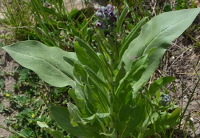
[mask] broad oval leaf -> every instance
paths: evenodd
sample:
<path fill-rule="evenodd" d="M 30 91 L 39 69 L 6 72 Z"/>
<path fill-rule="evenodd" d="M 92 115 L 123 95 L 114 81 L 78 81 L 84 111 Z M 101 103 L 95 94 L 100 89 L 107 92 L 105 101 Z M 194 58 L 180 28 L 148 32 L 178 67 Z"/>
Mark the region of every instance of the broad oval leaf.
<path fill-rule="evenodd" d="M 128 48 L 125 52 L 122 58 L 122 62 L 126 63 L 125 64 L 125 68 L 127 71 L 130 70 L 133 61 L 132 57 L 140 57 L 140 56 L 148 54 L 151 50 L 152 48 L 156 48 L 156 49 L 151 55 L 149 58 L 149 64 L 141 79 L 136 83 L 133 85 L 138 86 L 139 86 L 145 82 L 148 81 L 149 78 L 158 66 L 161 59 L 168 46 L 172 41 L 183 33 L 191 24 L 200 11 L 200 8 L 197 8 L 193 9 L 188 9 L 176 11 L 168 12 L 164 13 L 153 18 L 147 23 L 143 26 L 140 35 L 135 39 L 131 42 Z M 140 87 L 135 87 L 138 88 Z"/>
<path fill-rule="evenodd" d="M 75 84 L 74 80 L 73 79 L 73 66 L 69 65 L 63 58 L 64 56 L 69 57 L 76 60 L 77 58 L 75 54 L 76 53 L 68 52 L 64 51 L 59 48 L 55 47 L 48 47 L 45 45 L 37 41 L 31 40 L 27 40 L 29 41 L 24 41 L 20 42 L 7 46 L 3 47 L 11 56 L 11 57 L 21 65 L 25 67 L 34 71 L 41 79 L 50 84 L 57 87 L 61 87 L 69 85 L 74 86 Z"/>

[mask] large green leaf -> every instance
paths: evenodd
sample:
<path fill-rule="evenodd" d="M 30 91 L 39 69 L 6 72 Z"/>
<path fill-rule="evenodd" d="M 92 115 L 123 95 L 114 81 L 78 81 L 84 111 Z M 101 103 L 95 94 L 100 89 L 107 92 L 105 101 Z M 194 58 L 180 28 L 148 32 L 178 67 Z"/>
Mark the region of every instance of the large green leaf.
<path fill-rule="evenodd" d="M 71 134 L 74 135 L 82 137 L 86 135 L 81 131 L 79 127 L 73 127 L 70 122 L 70 117 L 69 112 L 66 107 L 54 106 L 50 108 L 51 113 L 53 117 L 59 126 L 66 131 Z"/>
<path fill-rule="evenodd" d="M 74 77 L 76 78 L 76 82 L 77 82 L 82 85 L 85 83 L 86 83 L 88 76 L 87 72 L 85 70 L 82 66 L 83 65 L 77 62 L 75 63 L 74 64 Z"/>
<path fill-rule="evenodd" d="M 149 78 L 158 66 L 161 59 L 168 46 L 172 41 L 183 33 L 191 24 L 200 11 L 200 8 L 196 8 L 194 9 L 188 9 L 177 11 L 175 11 L 164 13 L 153 18 L 147 23 L 143 26 L 140 35 L 135 39 L 131 42 L 128 48 L 125 52 L 122 58 L 122 62 L 126 63 L 125 64 L 125 68 L 127 71 L 130 70 L 132 63 L 134 60 L 133 58 L 148 54 L 151 50 L 153 48 L 157 48 L 149 58 L 149 64 L 141 79 L 136 83 L 133 85 L 138 86 L 139 86 L 145 82 L 148 81 Z M 135 87 L 135 88 L 139 89 L 139 87 Z M 134 90 L 137 91 L 136 89 Z"/>
<path fill-rule="evenodd" d="M 91 116 L 86 118 L 83 118 L 83 120 L 90 123 L 91 124 L 93 124 L 96 119 L 104 119 L 109 117 L 110 115 L 110 113 L 96 113 Z M 99 122 L 98 121 L 98 123 L 99 123 Z"/>
<path fill-rule="evenodd" d="M 117 25 L 116 30 L 118 34 L 120 34 L 123 22 L 127 14 L 129 9 L 127 8 L 129 7 L 125 7 L 122 12 L 120 16 L 119 17 L 118 22 L 117 20 Z"/>
<path fill-rule="evenodd" d="M 148 56 L 147 55 L 145 56 L 141 56 L 141 57 L 137 59 L 132 62 L 132 65 L 130 70 L 126 72 L 126 74 L 122 80 L 121 78 L 121 80 L 118 87 L 116 91 L 116 94 L 120 94 L 118 93 L 123 92 L 124 86 L 128 85 L 126 84 L 128 83 L 124 83 L 124 79 L 125 80 L 130 83 L 134 83 L 138 81 L 142 76 L 142 75 L 146 68 L 148 60 Z"/>
<path fill-rule="evenodd" d="M 93 63 L 97 63 L 96 64 L 101 70 L 105 78 L 106 78 L 107 71 L 105 67 L 107 66 L 105 64 L 98 55 L 91 47 L 91 46 L 88 45 L 88 44 L 78 37 L 76 37 L 76 39 L 78 42 L 80 46 L 84 48 L 86 53 L 87 53 L 91 60 L 93 60 Z"/>
<path fill-rule="evenodd" d="M 124 41 L 121 41 L 122 47 L 121 45 L 120 49 L 119 53 L 121 58 L 127 48 L 128 46 L 135 37 L 136 39 L 136 35 L 137 36 L 139 31 L 141 28 L 141 27 L 147 19 L 147 17 L 144 18 L 138 23 L 137 24 L 131 31 L 125 39 Z"/>
<path fill-rule="evenodd" d="M 90 76 L 91 77 L 93 78 L 95 82 L 96 82 L 100 85 L 106 87 L 107 86 L 105 82 L 107 81 L 102 77 L 100 77 L 100 74 L 95 74 L 95 72 L 94 72 L 89 68 L 86 66 L 85 69 Z"/>
<path fill-rule="evenodd" d="M 84 94 L 80 88 L 79 84 L 78 86 L 77 84 L 75 89 L 70 89 L 68 92 L 69 94 L 73 99 L 75 103 L 81 112 L 81 114 L 85 115 L 88 114 L 86 110 L 86 102 L 87 104 Z"/>
<path fill-rule="evenodd" d="M 87 86 L 85 86 L 85 90 L 84 91 L 87 97 L 89 102 L 93 105 L 94 108 L 97 108 L 97 111 L 102 112 L 108 112 L 108 106 L 110 105 L 109 98 L 109 93 L 104 89 L 97 84 L 92 78 L 89 78 L 89 85 Z"/>
<path fill-rule="evenodd" d="M 91 68 L 95 73 L 97 73 L 99 69 L 94 60 L 92 59 L 91 58 L 83 47 L 80 46 L 78 42 L 75 42 L 74 45 L 74 49 L 75 47 L 76 54 L 79 60 L 82 64 L 87 66 Z"/>
<path fill-rule="evenodd" d="M 87 137 L 95 137 L 100 138 L 100 137 L 99 133 L 102 132 L 101 128 L 99 123 L 101 123 L 95 119 L 97 118 L 105 118 L 110 115 L 107 113 L 105 113 L 95 114 L 89 117 L 85 118 L 81 117 L 83 116 L 81 115 L 79 110 L 76 105 L 72 104 L 73 103 L 68 103 L 68 109 L 70 116 L 70 121 L 73 126 L 76 126 L 80 128 L 85 135 L 87 135 Z M 96 115 L 96 118 L 95 117 Z"/>
<path fill-rule="evenodd" d="M 73 66 L 72 66 L 66 62 L 63 58 L 64 56 L 77 60 L 75 53 L 71 52 L 66 52 L 56 47 L 48 47 L 45 45 L 37 41 L 30 40 L 26 41 L 19 42 L 2 48 L 5 49 L 11 56 L 11 57 L 21 65 L 27 68 L 32 70 L 36 73 L 37 73 L 39 77 L 48 83 L 54 86 L 59 87 L 67 86 L 68 85 L 75 86 L 75 82 L 73 79 Z"/>
<path fill-rule="evenodd" d="M 181 108 L 179 108 L 175 109 L 172 113 L 165 112 L 159 115 L 157 114 L 159 113 L 154 113 L 156 114 L 152 115 L 151 120 L 152 118 L 151 122 L 152 124 L 148 127 L 152 127 L 150 129 L 145 132 L 144 137 L 147 137 L 153 135 L 153 134 L 162 132 L 162 131 L 174 126 L 176 126 L 178 122 L 179 117 L 180 119 L 180 114 Z"/>
<path fill-rule="evenodd" d="M 76 105 L 72 104 L 73 103 L 68 103 L 68 109 L 70 116 L 70 120 L 71 124 L 75 127 L 79 125 L 77 124 L 80 123 L 84 125 L 86 125 L 86 123 L 88 123 L 83 120 L 81 115 L 82 115 Z"/>
<path fill-rule="evenodd" d="M 128 104 L 122 107 L 120 111 L 119 112 L 119 122 L 116 122 L 117 128 L 118 131 L 120 135 L 119 138 L 126 138 L 131 135 L 131 134 L 135 129 L 141 122 L 144 118 L 145 106 L 142 100 L 142 98 L 143 97 L 139 96 L 135 99 L 134 99 L 135 104 L 132 105 Z"/>
<path fill-rule="evenodd" d="M 71 134 L 78 137 L 83 138 L 93 137 L 97 137 L 101 138 L 101 136 L 99 136 L 97 132 L 94 131 L 92 127 L 84 126 L 80 124 L 80 126 L 74 127 L 70 122 L 70 116 L 69 112 L 66 107 L 54 106 L 50 108 L 51 113 L 53 117 L 59 126 L 66 131 Z"/>
<path fill-rule="evenodd" d="M 44 122 L 37 121 L 37 124 L 42 128 L 48 133 L 54 137 L 52 138 L 64 138 L 64 136 L 62 132 L 60 131 L 54 130 L 49 128 L 49 126 Z"/>
<path fill-rule="evenodd" d="M 175 77 L 167 76 L 169 77 L 164 77 L 160 78 L 152 83 L 149 88 L 149 92 L 150 96 L 154 96 L 157 91 L 158 90 L 164 86 L 165 85 L 173 81 L 174 81 Z"/>

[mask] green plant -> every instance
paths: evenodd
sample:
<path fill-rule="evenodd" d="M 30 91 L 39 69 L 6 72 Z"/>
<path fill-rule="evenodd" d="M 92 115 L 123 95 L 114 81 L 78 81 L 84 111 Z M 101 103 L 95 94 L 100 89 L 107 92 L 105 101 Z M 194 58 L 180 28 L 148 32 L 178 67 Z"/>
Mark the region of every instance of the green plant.
<path fill-rule="evenodd" d="M 185 9 L 194 8 L 198 7 L 199 2 L 196 0 L 176 0 L 176 4 L 174 5 L 169 4 L 165 3 L 164 2 L 164 7 L 163 11 L 166 12 L 174 10 L 172 9 L 178 10 Z"/>
<path fill-rule="evenodd" d="M 49 46 L 56 46 L 69 51 L 73 51 L 74 36 L 78 36 L 83 39 L 92 44 L 92 39 L 93 29 L 88 27 L 90 26 L 87 20 L 92 20 L 91 13 L 92 11 L 86 9 L 81 11 L 73 9 L 68 13 L 64 5 L 64 1 L 62 0 L 56 1 L 58 0 L 32 0 L 28 1 L 22 0 L 13 0 L 11 4 L 7 1 L 3 2 L 6 6 L 6 12 L 4 12 L 5 17 L 4 22 L 4 26 L 8 27 L 8 28 L 13 30 L 14 34 L 14 38 L 18 40 L 36 40 L 40 41 Z"/>
<path fill-rule="evenodd" d="M 13 73 L 2 72 L 2 76 L 8 76 L 13 77 L 18 80 L 16 84 L 13 87 L 14 92 L 9 91 L 4 89 L 4 85 L 2 85 L 1 91 L 0 95 L 5 98 L 6 98 L 9 103 L 10 104 L 6 106 L 3 104 L 0 105 L 0 113 L 5 116 L 10 116 L 3 122 L 8 126 L 6 127 L 0 126 L 1 127 L 13 133 L 9 138 L 24 137 L 40 137 L 47 138 L 51 136 L 37 125 L 38 120 L 39 121 L 49 125 L 56 130 L 58 129 L 53 120 L 49 116 L 49 104 L 55 104 L 64 105 L 68 99 L 66 93 L 68 88 L 53 88 L 49 86 L 40 80 L 35 74 L 35 73 L 29 70 L 22 67 L 17 67 Z M 67 132 L 62 132 L 65 133 Z"/>
<path fill-rule="evenodd" d="M 136 137 L 140 138 L 149 136 L 160 133 L 166 134 L 166 129 L 175 126 L 178 121 L 180 109 L 176 107 L 174 102 L 170 102 L 169 98 L 164 97 L 168 94 L 168 90 L 164 86 L 174 80 L 173 76 L 161 78 L 155 81 L 149 87 L 145 87 L 150 77 L 157 67 L 168 45 L 177 37 L 182 34 L 185 29 L 190 25 L 200 11 L 200 8 L 169 12 L 159 15 L 153 18 L 141 28 L 146 19 L 144 19 L 135 26 L 128 36 L 120 37 L 123 33 L 122 25 L 126 14 L 121 14 L 116 22 L 116 28 L 111 31 L 109 25 L 105 28 L 101 28 L 95 36 L 98 46 L 97 51 L 94 51 L 89 44 L 77 36 L 74 44 L 75 52 L 67 52 L 55 47 L 48 47 L 37 41 L 27 41 L 19 42 L 9 46 L 3 47 L 15 60 L 23 66 L 32 70 L 43 80 L 52 85 L 58 87 L 71 86 L 68 92 L 74 102 L 68 102 L 67 107 L 62 107 L 58 105 L 53 105 L 50 109 L 53 117 L 60 127 L 72 135 L 79 137 L 94 137 L 98 138 L 109 137 L 117 138 Z M 45 128 L 49 133 L 55 137 L 66 137 L 59 131 L 55 131 L 51 129 L 47 125 L 37 122 L 40 126 Z M 137 32 L 141 29 L 141 34 L 137 37 Z M 124 11 L 128 10 L 125 7 Z"/>
<path fill-rule="evenodd" d="M 31 17 L 30 6 L 23 0 L 14 0 L 11 2 L 8 0 L 2 1 L 5 7 L 5 11 L 3 13 L 5 17 L 5 19 L 3 19 L 4 25 L 5 26 L 10 29 L 15 30 L 12 32 L 14 32 L 13 36 L 19 40 L 26 40 L 31 36 L 26 34 L 31 34 L 34 32 L 29 28 L 32 28 L 34 24 L 33 23 L 30 18 Z"/>
<path fill-rule="evenodd" d="M 85 10 L 79 11 L 75 9 L 73 9 L 68 13 L 65 6 L 64 5 L 64 1 L 62 0 L 56 1 L 58 0 L 53 0 L 49 1 L 44 4 L 43 2 L 35 0 L 31 0 L 31 2 L 29 3 L 32 8 L 33 16 L 36 22 L 34 31 L 37 38 L 45 44 L 49 46 L 57 46 L 62 48 L 63 49 L 67 49 L 68 51 L 72 51 L 73 46 L 74 36 L 78 36 L 86 41 L 91 43 L 92 41 L 92 32 L 93 32 L 92 28 L 89 28 L 90 24 L 89 25 L 87 20 L 91 20 L 91 13 L 88 12 L 90 11 Z"/>

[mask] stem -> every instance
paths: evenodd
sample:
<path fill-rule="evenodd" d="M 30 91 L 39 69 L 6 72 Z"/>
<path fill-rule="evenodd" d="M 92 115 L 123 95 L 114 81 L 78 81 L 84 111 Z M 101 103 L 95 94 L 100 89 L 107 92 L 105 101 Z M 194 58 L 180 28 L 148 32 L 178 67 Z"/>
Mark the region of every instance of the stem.
<path fill-rule="evenodd" d="M 111 81 L 109 81 L 111 88 L 110 90 L 111 100 L 110 112 L 111 116 L 111 128 L 115 129 L 116 131 L 116 119 L 117 117 L 115 112 L 114 111 L 116 96 L 116 92 L 117 86 L 115 84 L 115 77 L 116 77 L 114 73 L 114 72 L 116 69 L 118 62 L 119 59 L 118 58 L 119 53 L 118 48 L 117 42 L 116 41 L 118 40 L 113 41 L 108 39 L 108 43 L 110 44 L 112 48 L 111 47 L 112 51 L 112 55 L 109 61 L 109 64 L 111 72 L 109 80 Z M 115 135 L 113 137 L 117 138 L 118 136 L 117 130 L 116 132 L 115 130 Z M 118 38 L 113 38 L 116 39 Z"/>
<path fill-rule="evenodd" d="M 200 78 L 199 78 L 192 92 L 191 96 L 190 96 L 186 106 L 182 114 L 181 113 L 180 121 L 181 123 L 181 120 L 182 120 L 187 109 L 189 105 L 190 104 L 195 91 L 200 81 Z M 179 130 L 181 128 L 181 124 L 180 122 L 179 124 Z"/>

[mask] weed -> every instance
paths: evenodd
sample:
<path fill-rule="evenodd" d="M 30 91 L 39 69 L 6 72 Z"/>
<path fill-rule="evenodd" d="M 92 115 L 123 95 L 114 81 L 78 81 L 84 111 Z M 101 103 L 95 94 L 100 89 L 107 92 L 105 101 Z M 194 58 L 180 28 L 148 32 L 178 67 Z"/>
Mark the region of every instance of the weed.
<path fill-rule="evenodd" d="M 14 133 L 10 138 L 15 138 L 20 135 L 27 137 L 42 137 L 46 138 L 50 137 L 50 135 L 44 131 L 37 125 L 37 121 L 44 122 L 49 125 L 53 128 L 57 127 L 56 126 L 53 120 L 50 118 L 49 113 L 48 107 L 53 104 L 59 104 L 64 105 L 66 104 L 66 100 L 69 99 L 66 92 L 68 88 L 53 88 L 47 85 L 43 82 L 31 71 L 27 69 L 19 67 L 20 68 L 17 68 L 13 74 L 10 74 L 6 73 L 3 75 L 10 75 L 18 79 L 17 84 L 14 85 L 13 88 L 15 92 L 14 93 L 12 92 L 3 90 L 4 89 L 4 85 L 2 85 L 2 96 L 10 103 L 10 106 L 5 106 L 1 103 L 1 114 L 4 114 L 4 116 L 8 116 L 10 117 L 5 120 L 5 122 L 7 126 L 12 128 L 12 130 L 8 130 Z M 9 129 L 4 127 L 4 129 Z M 67 132 L 62 132 L 65 133 Z"/>
<path fill-rule="evenodd" d="M 5 10 L 4 15 L 6 18 L 7 19 L 3 19 L 4 23 L 6 24 L 7 28 L 14 30 L 14 37 L 19 40 L 29 39 L 30 35 L 26 35 L 29 31 L 29 34 L 33 33 L 32 32 L 29 28 L 33 26 L 33 23 L 31 19 L 31 14 L 30 7 L 25 1 L 21 0 L 20 1 L 16 0 L 12 0 L 12 2 L 8 1 L 10 0 L 6 0 L 2 2 L 5 6 Z"/>
<path fill-rule="evenodd" d="M 29 22 L 31 20 L 18 14 L 20 20 L 29 20 L 22 25 L 14 23 L 19 19 L 8 17 L 15 14 L 8 5 L 8 11 L 6 23 L 16 27 L 16 33 L 23 30 L 25 35 L 21 35 L 19 39 L 34 39 L 39 40 L 49 46 L 60 47 L 68 51 L 74 51 L 74 44 L 76 50 L 78 59 L 69 52 L 64 59 L 66 62 L 59 62 L 63 61 L 63 56 L 58 61 L 59 55 L 55 56 L 59 63 L 55 65 L 57 69 L 67 62 L 70 68 L 63 68 L 64 72 L 69 75 L 67 79 L 73 79 L 73 81 L 66 81 L 73 86 L 57 88 L 48 85 L 39 79 L 34 72 L 24 68 L 17 68 L 13 74 L 3 74 L 6 75 L 11 75 L 19 80 L 14 87 L 15 93 L 3 90 L 4 97 L 10 102 L 11 106 L 7 108 L 0 104 L 0 111 L 5 114 L 10 115 L 6 122 L 7 125 L 12 127 L 14 130 L 4 128 L 14 133 L 13 138 L 19 135 L 23 137 L 48 137 L 57 135 L 73 137 L 60 129 L 50 117 L 49 112 L 50 109 L 56 121 L 66 130 L 71 129 L 68 131 L 75 135 L 82 135 L 82 133 L 75 133 L 74 127 L 79 127 L 85 131 L 83 135 L 90 135 L 89 129 L 96 129 L 92 125 L 96 123 L 98 132 L 102 131 L 101 136 L 116 136 L 125 133 L 124 135 L 141 136 L 146 135 L 147 136 L 154 135 L 158 137 L 171 137 L 175 131 L 175 123 L 179 113 L 179 108 L 174 111 L 176 101 L 171 101 L 166 88 L 160 89 L 166 82 L 171 82 L 174 78 L 166 77 L 155 81 L 147 88 L 142 86 L 143 92 L 139 89 L 133 80 L 138 78 L 137 74 L 143 72 L 147 64 L 146 58 L 151 55 L 154 50 L 150 51 L 148 56 L 134 57 L 128 57 L 124 53 L 131 41 L 138 36 L 141 25 L 146 21 L 140 19 L 144 16 L 152 16 L 149 11 L 144 9 L 149 8 L 140 6 L 144 4 L 142 0 L 137 0 L 135 4 L 133 1 L 124 1 L 128 8 L 126 8 L 118 3 L 119 10 L 123 8 L 122 16 L 117 15 L 121 21 L 117 21 L 117 29 L 112 32 L 114 25 L 110 29 L 108 24 L 103 30 L 103 34 L 100 40 L 101 31 L 96 31 L 100 34 L 94 36 L 94 29 L 91 22 L 93 19 L 92 15 L 87 15 L 85 10 L 79 11 L 73 10 L 69 13 L 66 12 L 62 1 L 50 0 L 52 1 L 45 0 L 41 1 L 31 0 L 30 3 L 17 3 L 14 0 L 14 4 L 18 4 L 19 11 L 24 13 L 20 6 L 24 5 L 32 10 L 32 14 L 33 22 Z M 136 121 L 133 116 L 145 123 L 135 125 L 140 125 L 133 133 L 129 133 L 125 127 L 126 132 L 122 132 L 123 123 L 118 122 L 115 120 L 120 119 L 126 123 L 128 118 L 133 122 L 126 125 L 133 125 Z M 55 86 L 66 86 L 65 82 L 58 80 L 63 77 L 61 75 L 57 81 L 48 79 L 44 80 Z M 62 125 L 63 121 L 57 113 L 59 112 L 64 115 L 68 115 L 65 119 L 69 122 L 69 126 Z M 130 98 L 132 94 L 130 91 L 132 86 L 136 88 L 136 92 L 133 99 Z M 131 11 L 128 15 L 127 21 L 123 24 L 126 15 L 128 10 Z M 43 53 L 43 58 L 50 57 L 49 54 L 44 56 L 48 51 L 48 49 Z M 79 86 L 73 87 L 74 80 L 78 82 Z M 138 69 L 136 74 L 129 66 L 133 67 Z M 141 115 L 145 111 L 146 121 Z M 117 105 L 121 104 L 119 114 Z M 46 68 L 43 74 L 47 73 L 49 68 Z M 3 79 L 0 87 L 3 88 L 4 84 Z M 122 63 L 119 66 L 119 62 L 123 56 Z M 118 45 L 122 46 L 119 53 Z M 94 53 L 90 48 L 96 48 Z M 77 94 L 82 91 L 85 95 Z M 96 50 L 102 54 L 95 54 Z M 133 53 L 136 51 L 131 49 L 129 50 Z M 105 30 L 110 32 L 105 35 Z M 138 26 L 135 24 L 141 20 Z M 118 125 L 116 129 L 113 129 L 115 125 Z M 121 79 L 128 84 L 122 83 Z M 69 98 L 68 92 L 73 99 Z M 86 129 L 87 125 L 92 126 Z M 155 8 L 155 13 L 159 12 Z M 114 38 L 119 38 L 116 40 L 111 40 Z M 43 46 L 38 41 L 38 45 Z M 34 52 L 34 47 L 30 52 Z M 185 109 L 181 117 L 185 114 Z M 124 117 L 125 112 L 128 117 Z M 173 129 L 168 129 L 170 125 Z M 117 94 L 113 93 L 116 89 Z M 71 69 L 73 72 L 67 72 Z M 65 109 L 68 106 L 69 111 Z M 74 66 L 73 70 L 70 66 Z M 119 86 L 117 90 L 115 86 Z M 69 120 L 69 112 L 71 115 Z M 28 45 L 23 45 L 24 48 Z M 52 59 L 48 62 L 53 62 Z M 137 28 L 135 32 L 134 27 Z M 34 53 L 39 53 L 40 51 Z"/>
<path fill-rule="evenodd" d="M 98 43 L 99 50 L 97 52 L 84 40 L 76 36 L 76 41 L 74 44 L 75 52 L 67 52 L 55 47 L 51 48 L 37 41 L 30 40 L 16 43 L 5 47 L 4 48 L 18 63 L 36 72 L 40 78 L 51 85 L 58 87 L 62 87 L 67 86 L 71 88 L 67 91 L 74 101 L 66 103 L 68 108 L 57 105 L 48 108 L 56 122 L 62 129 L 75 136 L 80 137 L 120 137 L 122 138 L 131 136 L 141 138 L 160 134 L 165 136 L 168 128 L 176 126 L 179 120 L 179 116 L 181 109 L 177 107 L 170 97 L 168 91 L 164 86 L 174 80 L 174 77 L 163 77 L 152 82 L 148 88 L 145 85 L 159 64 L 160 60 L 168 46 L 174 38 L 182 34 L 185 29 L 189 27 L 199 12 L 200 9 L 195 9 L 175 11 L 162 14 L 153 18 L 142 27 L 145 19 L 141 20 L 130 33 L 119 41 L 118 38 L 123 32 L 122 26 L 129 7 L 124 8 L 124 9 L 119 17 L 115 14 L 113 5 L 108 5 L 105 7 L 98 7 L 96 14 L 98 20 L 95 24 L 98 29 L 95 38 Z M 63 133 L 49 128 L 49 126 L 39 121 L 40 127 L 44 127 L 48 133 L 56 137 L 60 136 L 64 137 Z M 141 32 L 139 36 L 137 35 L 141 28 Z"/>

